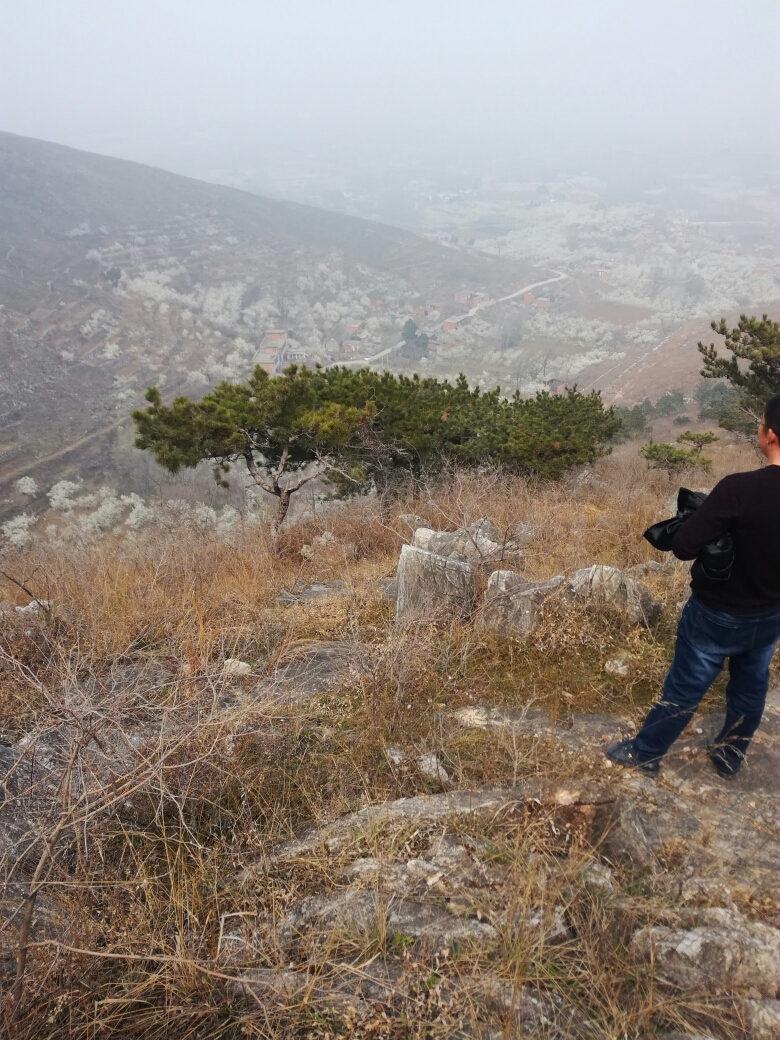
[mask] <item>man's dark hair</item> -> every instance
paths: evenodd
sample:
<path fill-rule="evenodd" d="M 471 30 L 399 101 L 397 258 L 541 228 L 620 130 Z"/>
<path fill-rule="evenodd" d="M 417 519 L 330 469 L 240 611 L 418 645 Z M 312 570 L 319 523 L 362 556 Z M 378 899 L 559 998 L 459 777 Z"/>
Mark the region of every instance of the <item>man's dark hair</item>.
<path fill-rule="evenodd" d="M 774 431 L 776 435 L 780 438 L 780 393 L 772 396 L 767 403 L 764 410 L 763 420 L 765 427 Z"/>

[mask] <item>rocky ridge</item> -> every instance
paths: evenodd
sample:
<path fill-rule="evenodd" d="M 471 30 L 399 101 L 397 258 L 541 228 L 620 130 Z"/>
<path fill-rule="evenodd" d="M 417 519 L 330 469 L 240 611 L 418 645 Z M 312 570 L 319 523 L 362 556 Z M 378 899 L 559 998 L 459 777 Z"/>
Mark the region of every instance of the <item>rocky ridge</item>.
<path fill-rule="evenodd" d="M 657 781 L 611 766 L 601 746 L 633 732 L 633 719 L 583 712 L 558 720 L 531 704 L 512 710 L 480 702 L 439 712 L 443 745 L 452 733 L 495 733 L 522 752 L 524 762 L 557 762 L 553 777 L 540 768 L 507 786 L 459 788 L 440 754 L 413 755 L 388 744 L 384 754 L 391 768 L 414 778 L 417 795 L 375 803 L 304 830 L 244 861 L 223 887 L 244 909 L 222 921 L 214 965 L 222 998 L 239 1012 L 259 1010 L 279 1021 L 302 1005 L 358 1036 L 383 1035 L 376 1024 L 425 1019 L 433 1036 L 497 1038 L 508 1035 L 569 1038 L 622 1036 L 619 1016 L 607 1017 L 600 993 L 611 976 L 630 974 L 639 993 L 657 993 L 644 1036 L 780 1038 L 780 861 L 776 785 L 780 764 L 780 691 L 775 689 L 743 772 L 733 781 L 722 780 L 710 766 L 705 745 L 722 723 L 716 712 L 698 716 L 667 757 Z M 500 538 L 480 525 L 459 532 L 436 532 L 417 526 L 399 561 L 397 626 L 404 626 L 422 610 L 455 614 L 521 638 L 532 636 L 539 606 L 556 596 L 556 610 L 583 603 L 605 603 L 639 624 L 650 620 L 653 600 L 637 579 L 653 565 L 626 570 L 594 566 L 544 582 L 529 582 L 506 564 L 522 567 L 522 537 Z M 219 681 L 218 719 L 249 699 L 268 715 L 264 730 L 232 733 L 222 753 L 229 759 L 244 737 L 267 741 L 283 716 L 336 690 L 358 688 L 372 662 L 357 642 L 310 640 L 291 647 L 268 676 L 231 657 L 210 681 Z M 27 739 L 0 747 L 0 770 L 10 773 L 0 814 L 0 833 L 5 851 L 19 850 L 27 827 L 17 797 L 22 767 L 32 770 L 36 797 L 26 807 L 32 817 L 57 797 L 53 778 L 68 740 L 64 728 L 38 739 L 33 761 Z M 156 732 L 128 723 L 122 744 L 91 751 L 93 769 L 115 778 L 132 766 Z M 282 608 L 348 596 L 347 583 L 325 582 L 293 590 L 278 599 Z M 175 676 L 118 669 L 109 683 L 112 696 L 173 682 Z M 580 963 L 589 965 L 581 985 L 572 985 Z M 625 662 L 609 661 L 618 675 Z M 54 917 L 45 926 L 57 935 Z"/>

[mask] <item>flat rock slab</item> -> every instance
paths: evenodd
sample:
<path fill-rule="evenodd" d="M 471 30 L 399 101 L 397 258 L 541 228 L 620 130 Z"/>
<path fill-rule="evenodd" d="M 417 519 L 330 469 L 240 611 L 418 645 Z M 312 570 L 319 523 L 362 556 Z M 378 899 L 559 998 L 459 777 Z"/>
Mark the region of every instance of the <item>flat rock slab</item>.
<path fill-rule="evenodd" d="M 276 845 L 264 860 L 240 874 L 240 881 L 249 881 L 254 874 L 266 872 L 268 868 L 282 861 L 304 857 L 316 851 L 338 852 L 355 841 L 363 829 L 410 820 L 433 821 L 505 808 L 532 801 L 542 805 L 562 807 L 609 804 L 617 796 L 607 788 L 587 780 L 577 783 L 551 781 L 539 777 L 510 788 L 457 790 L 431 795 L 419 795 L 368 806 L 326 825 L 305 830 L 300 836 Z"/>
<path fill-rule="evenodd" d="M 680 737 L 665 757 L 661 767 L 664 778 L 679 788 L 701 793 L 705 789 L 732 800 L 754 796 L 777 798 L 780 775 L 780 749 L 777 742 L 780 735 L 780 713 L 771 708 L 766 711 L 760 727 L 753 739 L 749 752 L 742 768 L 736 777 L 729 779 L 720 778 L 710 763 L 706 744 L 716 737 L 723 724 L 724 716 L 718 713 L 696 716 L 692 723 L 693 733 L 687 732 Z"/>
<path fill-rule="evenodd" d="M 611 715 L 594 713 L 574 713 L 571 718 L 571 733 L 581 737 L 601 741 L 605 736 L 616 739 L 625 732 L 634 728 L 632 722 Z"/>
<path fill-rule="evenodd" d="M 269 1012 L 309 1004 L 323 1007 L 334 1013 L 348 1013 L 359 1035 L 362 1015 L 371 1024 L 364 1035 L 374 1034 L 378 1011 L 388 1018 L 408 1017 L 411 1021 L 425 1011 L 425 998 L 430 982 L 430 973 L 420 974 L 420 967 L 415 965 L 398 966 L 372 958 L 367 965 L 336 964 L 327 974 L 311 972 L 305 969 L 245 968 L 224 988 L 230 1002 Z M 562 1040 L 597 1036 L 591 1024 L 555 994 L 504 979 L 485 971 L 471 976 L 459 965 L 457 972 L 437 974 L 434 997 L 459 1024 L 438 1035 L 451 1037 L 455 1040 L 488 1040 L 506 1035 L 509 1022 L 512 1036 L 547 1037 Z"/>
<path fill-rule="evenodd" d="M 501 709 L 485 706 L 469 706 L 460 709 L 453 713 L 453 717 L 458 724 L 464 728 L 497 730 L 506 730 L 517 734 L 538 735 L 551 732 L 552 727 L 548 713 L 540 709 L 527 708 L 519 710 Z"/>
<path fill-rule="evenodd" d="M 703 912 L 701 922 L 691 929 L 650 926 L 638 931 L 631 942 L 631 952 L 638 961 L 652 961 L 657 979 L 679 989 L 721 993 L 729 990 L 756 991 L 761 997 L 775 999 L 780 983 L 780 930 L 763 923 L 749 921 L 737 912 L 719 908 L 712 908 Z"/>
<path fill-rule="evenodd" d="M 571 750 L 578 750 L 590 747 L 599 748 L 607 740 L 619 740 L 634 728 L 628 720 L 609 715 L 584 713 L 572 715 L 571 726 L 564 724 L 553 724 L 545 710 L 531 708 L 519 709 L 500 709 L 484 706 L 467 706 L 453 713 L 454 720 L 463 728 L 502 730 L 518 735 L 539 736 L 549 736 L 563 743 Z"/>
<path fill-rule="evenodd" d="M 710 761 L 705 744 L 718 733 L 724 716 L 715 714 L 694 717 L 691 731 L 685 732 L 663 760 L 657 781 L 630 770 L 608 767 L 604 758 L 602 775 L 616 782 L 616 800 L 622 792 L 623 803 L 611 818 L 601 817 L 600 851 L 606 860 L 642 871 L 657 872 L 667 850 L 673 848 L 679 869 L 696 875 L 720 877 L 742 888 L 760 890 L 771 898 L 780 897 L 780 838 L 777 825 L 777 795 L 780 767 L 780 713 L 771 708 L 766 713 L 742 771 L 735 779 L 720 779 Z M 552 724 L 546 713 L 538 709 L 512 710 L 470 705 L 453 713 L 453 720 L 465 728 L 500 731 L 554 741 L 562 747 L 573 764 L 581 754 L 592 768 L 597 768 L 605 743 L 630 736 L 636 729 L 630 721 L 607 714 L 573 714 L 570 725 Z"/>
<path fill-rule="evenodd" d="M 340 579 L 326 582 L 304 585 L 299 588 L 294 587 L 291 591 L 285 592 L 278 596 L 276 602 L 282 605 L 288 606 L 298 603 L 305 603 L 320 600 L 325 600 L 336 597 L 345 597 L 349 595 L 351 590 L 347 582 Z"/>
<path fill-rule="evenodd" d="M 287 652 L 286 659 L 276 666 L 272 676 L 261 681 L 253 690 L 253 695 L 291 702 L 298 702 L 324 692 L 335 685 L 347 681 L 352 671 L 354 652 L 354 647 L 351 643 L 338 641 L 314 641 L 298 645 Z"/>

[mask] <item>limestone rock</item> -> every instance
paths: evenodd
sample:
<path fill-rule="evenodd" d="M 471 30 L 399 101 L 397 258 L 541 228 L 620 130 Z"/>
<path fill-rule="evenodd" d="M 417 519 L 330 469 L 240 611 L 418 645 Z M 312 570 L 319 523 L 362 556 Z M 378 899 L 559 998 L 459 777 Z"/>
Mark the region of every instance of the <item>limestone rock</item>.
<path fill-rule="evenodd" d="M 399 522 L 405 526 L 412 534 L 419 528 L 427 528 L 427 521 L 415 514 L 411 513 L 406 513 L 399 516 Z"/>
<path fill-rule="evenodd" d="M 550 731 L 550 719 L 548 713 L 541 709 L 526 708 L 519 710 L 503 710 L 480 705 L 462 707 L 453 713 L 453 717 L 460 726 L 467 729 L 493 729 L 504 730 L 520 735 L 536 735 Z"/>
<path fill-rule="evenodd" d="M 27 605 L 15 607 L 15 613 L 22 615 L 35 615 L 44 613 L 51 609 L 51 604 L 45 600 L 31 600 Z"/>
<path fill-rule="evenodd" d="M 629 720 L 611 715 L 599 713 L 573 713 L 571 717 L 571 728 L 570 733 L 597 746 L 607 740 L 614 740 L 621 739 L 626 733 L 634 728 L 633 723 Z"/>
<path fill-rule="evenodd" d="M 515 933 L 543 934 L 545 946 L 554 946 L 564 944 L 572 938 L 572 932 L 567 923 L 562 908 L 557 905 L 545 911 L 539 909 L 528 911 L 513 920 L 511 918 L 504 922 Z"/>
<path fill-rule="evenodd" d="M 249 663 L 233 658 L 227 658 L 224 663 L 222 673 L 225 676 L 241 677 L 249 675 L 252 671 L 252 667 Z"/>
<path fill-rule="evenodd" d="M 603 670 L 609 674 L 625 677 L 629 674 L 630 668 L 628 660 L 624 657 L 619 657 L 605 662 Z"/>
<path fill-rule="evenodd" d="M 396 577 L 398 585 L 396 604 L 396 615 L 417 614 L 428 616 L 439 614 L 466 617 L 472 613 L 475 605 L 475 582 L 473 570 L 470 564 L 412 546 L 402 546 Z"/>
<path fill-rule="evenodd" d="M 226 992 L 229 1000 L 245 1002 L 253 1007 L 276 1008 L 284 1008 L 292 1006 L 305 995 L 310 987 L 310 980 L 307 973 L 268 968 L 252 968 L 245 971 L 233 981 L 226 983 Z"/>
<path fill-rule="evenodd" d="M 613 872 L 607 865 L 594 861 L 585 861 L 580 875 L 582 880 L 588 887 L 592 888 L 601 889 L 608 892 L 614 891 L 615 887 L 613 877 Z"/>
<path fill-rule="evenodd" d="M 775 999 L 780 985 L 780 930 L 763 923 L 751 922 L 738 913 L 720 908 L 713 908 L 702 913 L 702 925 L 687 930 L 655 926 L 642 929 L 634 935 L 630 946 L 635 957 L 642 960 L 652 960 L 659 980 L 686 990 L 695 989 L 716 992 L 727 990 L 757 991 L 761 997 Z"/>
<path fill-rule="evenodd" d="M 326 641 L 312 640 L 294 645 L 279 661 L 271 676 L 262 680 L 252 691 L 257 698 L 279 700 L 288 703 L 304 701 L 338 684 L 346 683 L 353 667 L 357 668 L 358 664 L 354 658 L 354 645 L 347 641 Z"/>
<path fill-rule="evenodd" d="M 674 557 L 666 560 L 662 563 L 656 560 L 652 560 L 641 563 L 625 569 L 624 574 L 635 579 L 648 576 L 652 574 L 667 573 L 674 570 Z"/>
<path fill-rule="evenodd" d="M 496 929 L 489 923 L 454 914 L 439 905 L 405 897 L 399 893 L 403 884 L 400 879 L 407 872 L 400 870 L 397 877 L 385 879 L 395 891 L 386 908 L 377 902 L 373 889 L 349 886 L 327 895 L 316 895 L 307 897 L 288 909 L 284 918 L 277 927 L 277 939 L 283 948 L 288 948 L 296 939 L 312 934 L 328 934 L 335 929 L 354 937 L 376 934 L 379 916 L 384 916 L 384 926 L 388 932 L 410 939 L 426 939 L 444 947 L 458 940 L 494 941 L 497 937 Z"/>
<path fill-rule="evenodd" d="M 419 771 L 425 776 L 431 779 L 446 783 L 450 781 L 449 775 L 435 754 L 420 754 L 416 760 L 416 764 Z"/>
<path fill-rule="evenodd" d="M 602 857 L 614 864 L 641 870 L 656 870 L 659 864 L 653 848 L 659 844 L 651 819 L 627 799 L 620 799 L 614 803 L 606 806 L 597 814 L 593 832 L 594 840 Z"/>
<path fill-rule="evenodd" d="M 309 560 L 315 557 L 321 551 L 336 544 L 336 536 L 330 531 L 326 531 L 319 535 L 314 537 L 311 544 L 304 544 L 299 551 L 299 555 L 304 559 Z"/>
<path fill-rule="evenodd" d="M 301 585 L 296 584 L 291 591 L 281 593 L 277 598 L 277 603 L 286 606 L 316 600 L 323 600 L 335 597 L 348 595 L 350 588 L 347 582 L 338 579 L 327 582 Z"/>
<path fill-rule="evenodd" d="M 480 624 L 487 628 L 523 635 L 530 633 L 538 622 L 540 606 L 564 584 L 565 578 L 561 575 L 544 582 L 527 582 L 521 575 L 509 570 L 498 570 L 490 575 L 484 598 L 484 605 L 479 618 Z"/>
<path fill-rule="evenodd" d="M 572 600 L 578 602 L 603 602 L 624 612 L 636 623 L 649 623 L 655 621 L 660 614 L 661 606 L 642 585 L 617 568 L 599 564 L 573 572 L 569 579 L 566 591 Z"/>
<path fill-rule="evenodd" d="M 747 1029 L 747 1034 L 750 1040 L 780 1040 L 780 1001 L 773 999 L 758 1000 L 752 999 L 745 999 L 740 1002 L 740 1007 L 744 1015 Z"/>
<path fill-rule="evenodd" d="M 694 876 L 684 880 L 680 892 L 680 903 L 685 906 L 704 907 L 715 905 L 736 909 L 733 899 L 734 893 L 730 885 L 718 877 L 704 877 Z"/>
<path fill-rule="evenodd" d="M 384 748 L 384 755 L 392 765 L 399 766 L 403 765 L 407 760 L 406 753 L 400 748 L 393 746 L 388 746 Z"/>
<path fill-rule="evenodd" d="M 412 544 L 416 548 L 444 557 L 452 557 L 466 561 L 465 551 L 469 539 L 461 532 L 441 532 L 425 527 L 417 529 L 414 534 Z"/>
<path fill-rule="evenodd" d="M 524 521 L 516 524 L 513 534 L 515 543 L 519 548 L 523 548 L 535 540 L 540 537 L 541 532 L 539 528 L 532 523 Z"/>
<path fill-rule="evenodd" d="M 470 990 L 471 998 L 477 1008 L 496 1012 L 511 1013 L 518 1035 L 526 1037 L 554 1037 L 560 1040 L 569 1040 L 573 1037 L 593 1036 L 593 1030 L 584 1019 L 565 1004 L 557 994 L 543 992 L 527 985 L 519 985 L 486 973 Z M 476 1035 L 501 1035 L 501 1033 Z"/>
<path fill-rule="evenodd" d="M 485 539 L 495 544 L 499 544 L 503 541 L 503 537 L 486 517 L 484 517 L 469 525 L 468 531 L 474 539 L 480 538 Z"/>
<path fill-rule="evenodd" d="M 442 532 L 423 527 L 415 531 L 412 544 L 416 547 L 447 557 L 474 563 L 485 560 L 498 561 L 506 555 L 516 552 L 517 548 L 515 542 L 504 542 L 488 521 L 481 521 L 466 530 L 462 529 L 452 532 Z"/>

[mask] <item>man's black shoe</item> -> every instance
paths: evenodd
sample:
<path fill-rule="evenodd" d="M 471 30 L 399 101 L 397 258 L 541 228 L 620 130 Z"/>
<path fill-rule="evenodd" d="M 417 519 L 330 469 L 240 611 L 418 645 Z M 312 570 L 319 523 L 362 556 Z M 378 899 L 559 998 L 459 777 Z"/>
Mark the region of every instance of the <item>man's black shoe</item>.
<path fill-rule="evenodd" d="M 656 775 L 659 770 L 659 758 L 641 761 L 635 748 L 633 739 L 628 739 L 618 743 L 608 744 L 605 749 L 605 753 L 610 760 L 622 766 L 636 769 L 648 775 Z"/>
<path fill-rule="evenodd" d="M 739 770 L 739 764 L 735 767 L 729 763 L 722 749 L 722 745 L 708 742 L 707 749 L 711 761 L 718 774 L 721 778 L 730 780 L 735 778 Z"/>

